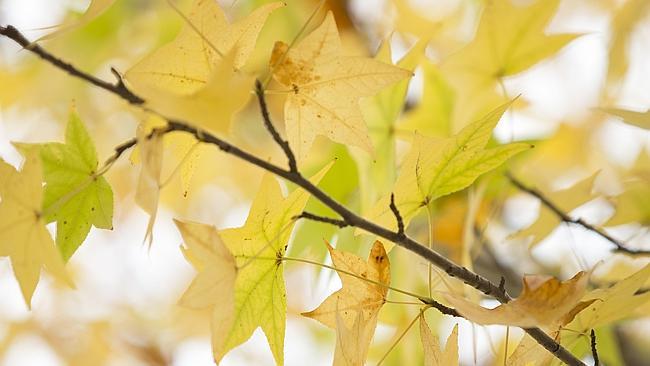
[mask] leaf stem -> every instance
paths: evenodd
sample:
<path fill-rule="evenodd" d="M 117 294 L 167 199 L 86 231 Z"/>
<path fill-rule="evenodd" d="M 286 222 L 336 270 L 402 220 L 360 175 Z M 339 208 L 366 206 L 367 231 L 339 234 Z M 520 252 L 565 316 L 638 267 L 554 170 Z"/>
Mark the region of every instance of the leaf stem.
<path fill-rule="evenodd" d="M 427 210 L 428 230 L 429 235 L 428 236 L 428 248 L 433 249 L 434 234 L 433 219 L 433 209 L 430 203 L 426 205 Z M 429 261 L 428 266 L 428 286 L 429 296 L 432 297 L 432 265 Z"/>
<path fill-rule="evenodd" d="M 302 258 L 288 257 L 285 256 L 281 259 L 284 261 L 291 261 L 304 263 L 313 265 L 333 270 L 339 273 L 351 276 L 366 282 L 389 289 L 390 290 L 401 293 L 405 295 L 410 296 L 419 300 L 426 304 L 434 300 L 430 298 L 423 296 L 415 294 L 411 292 L 399 289 L 378 281 L 372 280 L 352 272 L 338 268 L 318 262 Z"/>
<path fill-rule="evenodd" d="M 422 313 L 423 312 L 419 312 L 416 316 L 399 336 L 396 340 L 389 348 L 379 361 L 378 360 L 377 366 L 380 366 L 388 356 L 392 350 L 396 347 L 403 338 L 413 326 L 415 323 L 420 317 Z"/>

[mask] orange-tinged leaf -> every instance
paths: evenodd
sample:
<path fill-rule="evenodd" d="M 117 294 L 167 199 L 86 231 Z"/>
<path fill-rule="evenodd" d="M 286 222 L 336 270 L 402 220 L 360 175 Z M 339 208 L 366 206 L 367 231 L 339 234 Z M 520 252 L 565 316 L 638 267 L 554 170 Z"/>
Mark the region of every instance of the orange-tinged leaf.
<path fill-rule="evenodd" d="M 506 304 L 502 304 L 493 309 L 487 309 L 466 300 L 460 296 L 451 294 L 445 296 L 449 303 L 468 320 L 482 325 L 493 324 L 511 325 L 525 328 L 532 327 L 553 328 L 567 318 L 568 314 L 575 315 L 572 310 L 585 308 L 580 301 L 586 290 L 589 276 L 587 272 L 579 272 L 572 279 L 562 282 L 556 279 L 537 275 L 525 276 L 523 280 L 523 292 L 519 297 Z"/>
<path fill-rule="evenodd" d="M 341 43 L 333 15 L 330 11 L 320 26 L 292 48 L 282 42 L 276 42 L 270 62 L 275 79 L 287 89 L 288 96 L 285 105 L 285 117 L 288 139 L 290 144 L 299 157 L 304 158 L 317 135 L 324 135 L 336 142 L 360 147 L 371 153 L 372 148 L 359 103 L 360 98 L 374 95 L 388 85 L 409 77 L 411 73 L 398 67 L 367 58 L 341 56 Z"/>
<path fill-rule="evenodd" d="M 337 330 L 337 344 L 335 360 L 335 365 L 361 365 L 365 361 L 366 355 L 376 327 L 378 314 L 386 300 L 386 296 L 390 282 L 390 263 L 382 242 L 376 241 L 373 246 L 366 261 L 355 255 L 350 253 L 339 251 L 327 244 L 334 267 L 338 269 L 353 273 L 374 282 L 370 282 L 339 272 L 343 287 L 325 299 L 321 305 L 314 310 L 301 314 L 318 321 L 330 328 Z"/>

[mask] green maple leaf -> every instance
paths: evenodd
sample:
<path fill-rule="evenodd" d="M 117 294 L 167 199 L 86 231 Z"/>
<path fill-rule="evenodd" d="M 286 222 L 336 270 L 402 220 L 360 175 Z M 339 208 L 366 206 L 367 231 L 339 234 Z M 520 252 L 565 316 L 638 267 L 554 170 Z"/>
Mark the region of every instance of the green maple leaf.
<path fill-rule="evenodd" d="M 113 192 L 106 179 L 97 174 L 98 163 L 97 154 L 93 143 L 86 129 L 76 113 L 71 111 L 65 134 L 65 144 L 53 142 L 35 145 L 39 150 L 42 162 L 45 184 L 43 207 L 46 223 L 57 221 L 56 244 L 61 254 L 66 261 L 72 256 L 88 235 L 91 226 L 106 229 L 112 229 L 113 204 Z"/>

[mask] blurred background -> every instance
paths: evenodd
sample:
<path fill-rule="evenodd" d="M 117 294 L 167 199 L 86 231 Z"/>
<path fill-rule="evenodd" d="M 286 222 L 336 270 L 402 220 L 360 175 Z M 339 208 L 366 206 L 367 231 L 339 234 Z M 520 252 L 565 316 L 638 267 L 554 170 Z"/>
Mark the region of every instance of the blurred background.
<path fill-rule="evenodd" d="M 139 167 L 136 159 L 122 158 L 106 176 L 115 193 L 114 230 L 93 230 L 67 265 L 77 284 L 74 291 L 43 275 L 28 312 L 7 258 L 0 258 L 0 365 L 213 365 L 209 336 L 209 312 L 182 308 L 176 302 L 195 274 L 180 252 L 181 239 L 171 218 L 199 221 L 223 228 L 243 225 L 263 172 L 207 147 L 202 150 L 191 179 L 185 181 L 172 172 L 185 155 L 172 145 L 166 154 L 163 177 L 171 177 L 163 189 L 151 250 L 143 244 L 148 215 L 133 203 Z M 562 0 L 545 32 L 581 34 L 563 49 L 520 73 L 502 78 L 494 93 L 502 100 L 520 96 L 494 132 L 496 141 L 524 140 L 534 142 L 537 148 L 509 164 L 513 174 L 566 205 L 566 210 L 597 225 L 634 247 L 649 249 L 650 197 L 650 133 L 604 113 L 598 108 L 615 106 L 643 112 L 650 107 L 650 4 L 647 0 Z M 473 187 L 440 200 L 435 207 L 433 234 L 436 250 L 496 281 L 504 274 L 509 292 L 520 293 L 523 273 L 549 274 L 565 279 L 596 266 L 591 285 L 602 288 L 630 275 L 649 261 L 612 253 L 610 243 L 588 231 L 563 224 L 544 213 L 537 200 L 514 189 L 499 170 L 480 180 Z M 390 121 L 390 166 L 399 166 L 414 131 L 443 138 L 463 127 L 453 118 L 437 120 L 446 110 L 481 110 L 476 101 L 450 97 L 449 89 L 457 88 L 444 72 L 444 64 L 473 39 L 485 2 L 476 0 L 328 0 L 307 29 L 317 26 L 328 8 L 333 11 L 348 55 L 374 56 L 382 42 L 391 42 L 393 62 L 398 60 L 421 38 L 429 44 L 409 86 L 406 108 L 396 121 Z M 61 141 L 72 101 L 95 141 L 101 162 L 112 153 L 113 147 L 134 136 L 143 112 L 44 63 L 6 39 L 0 39 L 0 157 L 18 167 L 22 159 L 10 141 L 32 142 Z M 177 34 L 184 22 L 163 0 L 119 0 L 89 24 L 41 44 L 52 53 L 105 80 L 112 80 L 111 66 L 122 72 Z M 330 365 L 335 344 L 334 332 L 299 314 L 314 308 L 341 284 L 335 273 L 312 266 L 287 262 L 288 319 L 285 345 L 286 365 Z M 312 155 L 301 167 L 311 173 L 336 158 L 336 162 L 320 187 L 356 211 L 365 213 L 381 193 L 389 192 L 395 176 L 387 173 L 377 182 L 372 160 L 362 153 L 322 138 L 316 141 Z M 512 352 L 522 333 L 502 326 L 477 326 L 428 311 L 429 324 L 444 342 L 456 322 L 460 324 L 461 363 L 465 365 L 502 365 L 506 347 Z M 51 31 L 41 29 L 78 18 L 90 4 L 85 0 L 0 0 L 0 25 L 12 24 L 33 40 Z M 600 354 L 607 365 L 650 365 L 650 320 L 639 317 L 599 329 Z M 274 41 L 291 42 L 317 6 L 318 0 L 286 0 L 287 6 L 270 16 L 246 70 L 264 76 Z M 328 263 L 323 238 L 365 258 L 373 238 L 311 222 L 297 224 L 288 254 Z M 239 114 L 227 139 L 261 157 L 282 162 L 281 154 L 263 128 L 257 107 L 253 101 Z M 371 365 L 380 360 L 418 313 L 418 307 L 387 304 L 383 309 L 368 360 Z M 394 286 L 426 293 L 427 264 L 397 247 L 390 253 Z M 224 357 L 223 365 L 272 365 L 274 359 L 259 328 L 250 340 Z M 390 365 L 421 364 L 423 355 L 417 329 L 410 329 L 384 361 Z M 219 1 L 230 19 L 238 19 L 267 1 L 259 0 Z M 429 237 L 427 216 L 415 218 L 408 232 L 425 243 Z M 275 122 L 281 130 L 283 96 L 268 96 Z M 434 289 L 444 291 L 455 284 L 443 274 L 435 274 Z M 367 120 L 375 143 L 386 125 Z M 311 200 L 308 210 L 328 215 L 329 211 Z M 584 353 L 589 339 L 582 337 L 572 347 Z M 192 1 L 182 0 L 176 5 L 187 13 Z M 512 1 L 523 6 L 531 1 Z M 405 300 L 392 293 L 390 299 Z"/>

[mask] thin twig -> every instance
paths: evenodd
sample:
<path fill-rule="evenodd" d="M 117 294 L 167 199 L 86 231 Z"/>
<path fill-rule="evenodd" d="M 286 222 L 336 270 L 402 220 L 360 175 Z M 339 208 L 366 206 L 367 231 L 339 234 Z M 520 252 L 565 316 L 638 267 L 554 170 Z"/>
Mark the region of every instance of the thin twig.
<path fill-rule="evenodd" d="M 444 271 L 450 276 L 455 277 L 485 294 L 493 297 L 503 303 L 509 302 L 512 298 L 494 283 L 464 267 L 458 265 L 435 251 L 407 236 L 371 222 L 356 214 L 331 197 L 312 183 L 299 172 L 284 169 L 243 150 L 209 133 L 180 120 L 167 119 L 167 126 L 156 130 L 156 133 L 166 133 L 174 131 L 182 131 L 191 134 L 199 141 L 215 145 L 222 151 L 263 169 L 296 184 L 338 214 L 347 225 L 356 227 L 395 243 L 409 251 L 420 256 Z M 31 45 L 19 31 L 12 26 L 0 27 L 0 34 L 8 37 L 53 65 L 73 75 L 89 82 L 120 97 L 134 105 L 141 105 L 144 101 L 130 91 L 122 84 L 114 85 L 96 78 L 53 56 L 37 45 Z M 542 330 L 538 328 L 526 328 L 525 331 L 541 345 L 556 357 L 569 365 L 586 365 L 568 351 Z"/>
<path fill-rule="evenodd" d="M 130 103 L 137 105 L 142 104 L 144 100 L 132 93 L 120 81 L 116 84 L 109 83 L 79 70 L 72 65 L 54 56 L 35 43 L 29 42 L 12 24 L 5 27 L 0 27 L 0 34 L 11 39 L 24 48 L 39 56 L 39 57 L 71 75 L 82 79 L 94 85 L 118 95 Z"/>
<path fill-rule="evenodd" d="M 398 234 L 402 236 L 406 235 L 405 234 L 405 228 L 404 224 L 403 219 L 395 203 L 394 194 L 395 193 L 391 193 L 390 200 L 390 208 L 395 217 L 397 224 L 398 230 Z"/>
<path fill-rule="evenodd" d="M 282 138 L 271 121 L 270 115 L 265 98 L 265 95 L 262 83 L 257 79 L 255 83 L 255 91 L 257 96 L 265 126 L 270 134 L 271 134 L 274 140 L 282 149 L 288 160 L 289 170 L 292 172 L 298 172 L 297 164 L 295 156 L 287 141 Z"/>
<path fill-rule="evenodd" d="M 628 248 L 626 244 L 608 234 L 603 230 L 587 222 L 581 218 L 574 218 L 560 208 L 540 191 L 532 187 L 528 187 L 508 172 L 506 176 L 512 184 L 520 190 L 529 194 L 539 199 L 542 204 L 549 209 L 562 221 L 571 224 L 578 225 L 586 229 L 595 233 L 616 246 L 614 251 L 631 255 L 650 255 L 650 250 L 632 249 Z"/>
<path fill-rule="evenodd" d="M 302 218 L 310 220 L 329 224 L 337 226 L 340 228 L 344 228 L 350 226 L 346 221 L 327 217 L 322 216 L 310 213 L 305 211 L 298 215 L 293 217 L 294 221 Z"/>
<path fill-rule="evenodd" d="M 597 350 L 596 335 L 594 329 L 591 329 L 590 333 L 591 347 L 592 356 L 594 360 L 594 366 L 599 366 L 599 358 Z"/>

